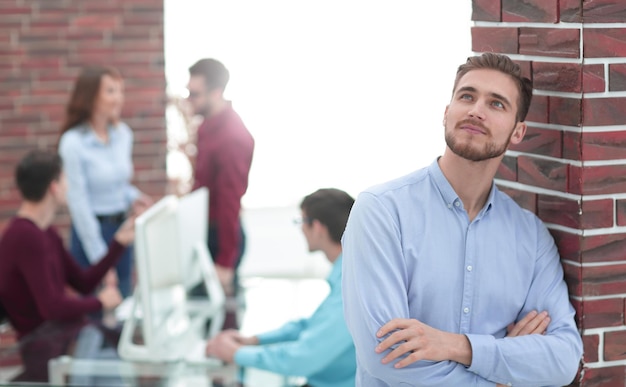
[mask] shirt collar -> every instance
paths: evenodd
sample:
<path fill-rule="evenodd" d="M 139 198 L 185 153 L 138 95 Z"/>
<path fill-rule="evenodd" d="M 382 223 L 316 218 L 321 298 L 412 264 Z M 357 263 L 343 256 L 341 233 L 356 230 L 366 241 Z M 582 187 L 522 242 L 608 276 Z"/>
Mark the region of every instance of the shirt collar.
<path fill-rule="evenodd" d="M 206 131 L 213 131 L 223 127 L 222 123 L 227 120 L 233 110 L 231 101 L 226 101 L 225 107 L 217 114 L 206 119 L 205 120 L 202 125 Z"/>
<path fill-rule="evenodd" d="M 438 163 L 438 158 L 436 158 L 432 164 L 428 168 L 428 172 L 433 179 L 437 188 L 441 194 L 445 202 L 450 209 L 453 206 L 462 206 L 462 202 L 444 175 Z M 482 214 L 488 211 L 493 207 L 497 188 L 494 182 L 492 180 L 492 186 L 485 205 L 479 214 L 478 218 L 482 216 Z"/>
<path fill-rule="evenodd" d="M 342 261 L 342 254 L 340 254 L 335 261 L 329 274 L 326 279 L 330 286 L 332 287 L 341 283 Z"/>
<path fill-rule="evenodd" d="M 84 132 L 85 138 L 86 143 L 93 146 L 104 145 L 96 135 L 94 131 L 89 124 L 84 124 L 80 129 Z M 117 130 L 113 130 L 118 126 L 110 125 L 107 127 L 109 139 L 109 143 L 113 142 L 117 136 Z"/>

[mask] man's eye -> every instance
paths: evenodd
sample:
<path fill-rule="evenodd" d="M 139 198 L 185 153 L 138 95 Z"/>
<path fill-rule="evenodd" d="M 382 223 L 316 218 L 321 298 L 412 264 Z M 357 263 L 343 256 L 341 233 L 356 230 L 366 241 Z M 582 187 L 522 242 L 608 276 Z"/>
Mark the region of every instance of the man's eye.
<path fill-rule="evenodd" d="M 501 109 L 504 109 L 505 106 L 504 105 L 501 101 L 493 101 L 492 104 L 494 106 Z"/>
<path fill-rule="evenodd" d="M 460 99 L 469 100 L 473 99 L 471 98 L 473 97 L 469 94 L 462 94 L 460 97 Z"/>

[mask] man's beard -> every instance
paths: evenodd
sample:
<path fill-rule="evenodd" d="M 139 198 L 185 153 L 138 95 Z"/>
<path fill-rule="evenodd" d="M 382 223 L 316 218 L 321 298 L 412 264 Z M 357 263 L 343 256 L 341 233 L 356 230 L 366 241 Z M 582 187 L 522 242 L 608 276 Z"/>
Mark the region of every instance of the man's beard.
<path fill-rule="evenodd" d="M 214 108 L 213 104 L 209 103 L 205 103 L 200 105 L 193 108 L 194 112 L 194 115 L 197 115 L 201 116 L 205 118 L 209 117 L 213 114 L 214 110 Z"/>
<path fill-rule="evenodd" d="M 211 111 L 210 107 L 206 106 L 202 106 L 202 107 L 195 110 L 195 115 L 199 115 L 203 117 L 207 117 L 210 116 Z"/>
<path fill-rule="evenodd" d="M 461 145 L 454 134 L 455 134 L 460 126 L 465 123 L 469 123 L 473 125 L 481 128 L 485 131 L 487 135 L 491 135 L 491 131 L 481 124 L 472 120 L 465 120 L 458 123 L 454 131 L 445 130 L 445 140 L 448 147 L 457 155 L 470 161 L 479 162 L 499 157 L 505 153 L 509 145 L 514 127 L 507 138 L 506 142 L 500 145 L 492 141 L 486 143 L 482 149 L 477 149 L 469 142 Z"/>

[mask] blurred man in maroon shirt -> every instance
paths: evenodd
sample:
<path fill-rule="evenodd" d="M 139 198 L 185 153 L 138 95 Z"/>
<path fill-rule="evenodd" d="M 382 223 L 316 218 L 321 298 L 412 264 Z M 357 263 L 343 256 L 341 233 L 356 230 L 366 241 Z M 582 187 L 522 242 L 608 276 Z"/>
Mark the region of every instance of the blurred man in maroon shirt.
<path fill-rule="evenodd" d="M 245 248 L 245 235 L 240 219 L 241 199 L 247 190 L 249 173 L 254 149 L 254 140 L 238 114 L 233 110 L 231 101 L 225 100 L 223 94 L 229 80 L 229 72 L 221 62 L 210 58 L 200 60 L 189 68 L 190 77 L 188 85 L 189 94 L 188 98 L 194 114 L 203 116 L 204 120 L 198 129 L 197 140 L 198 151 L 195 164 L 193 189 L 206 186 L 209 191 L 209 226 L 208 247 L 216 266 L 216 270 L 227 297 L 235 298 L 237 288 L 237 269 Z M 224 328 L 236 327 L 236 320 L 231 312 L 226 319 Z"/>

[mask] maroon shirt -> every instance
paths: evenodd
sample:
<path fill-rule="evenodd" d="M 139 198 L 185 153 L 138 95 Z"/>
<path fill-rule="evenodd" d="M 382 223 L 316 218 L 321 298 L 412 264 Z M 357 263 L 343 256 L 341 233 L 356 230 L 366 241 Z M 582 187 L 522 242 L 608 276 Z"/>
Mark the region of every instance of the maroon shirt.
<path fill-rule="evenodd" d="M 218 255 L 212 259 L 218 264 L 225 267 L 234 268 L 238 256 L 241 239 L 239 224 L 239 217 L 241 206 L 241 199 L 247 190 L 249 173 L 254 149 L 254 140 L 239 116 L 233 109 L 230 101 L 226 108 L 214 116 L 208 118 L 199 127 L 197 136 L 198 150 L 195 166 L 194 185 L 193 189 L 201 187 L 207 187 L 209 191 L 209 226 L 217 228 L 218 242 Z"/>
<path fill-rule="evenodd" d="M 83 319 L 87 313 L 98 311 L 102 308 L 101 302 L 93 296 L 78 297 L 67 293 L 66 284 L 82 294 L 92 293 L 110 268 L 113 267 L 122 254 L 125 248 L 113 239 L 110 245 L 107 255 L 95 265 L 83 270 L 66 249 L 61 238 L 53 226 L 43 231 L 29 219 L 16 217 L 12 219 L 0 241 L 0 300 L 6 311 L 12 326 L 17 332 L 20 338 L 33 331 L 44 322 L 50 320 L 65 321 Z"/>

